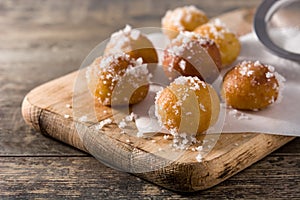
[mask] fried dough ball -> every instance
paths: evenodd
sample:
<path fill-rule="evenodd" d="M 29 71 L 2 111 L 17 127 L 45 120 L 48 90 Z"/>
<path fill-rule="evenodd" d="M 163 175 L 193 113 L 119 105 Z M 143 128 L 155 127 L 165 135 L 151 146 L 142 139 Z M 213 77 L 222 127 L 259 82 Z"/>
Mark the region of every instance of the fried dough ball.
<path fill-rule="evenodd" d="M 228 30 L 220 21 L 216 20 L 216 21 L 212 23 L 208 23 L 198 27 L 194 30 L 194 32 L 199 34 L 212 40 L 215 42 L 219 49 L 221 54 L 222 64 L 225 67 L 229 65 L 235 61 L 238 56 L 240 52 L 241 46 L 239 41 L 236 35 Z"/>
<path fill-rule="evenodd" d="M 208 18 L 205 13 L 194 6 L 183 6 L 185 7 L 180 7 L 173 10 L 171 10 L 167 11 L 165 15 L 162 19 L 162 28 L 164 29 L 164 33 L 170 38 L 168 39 L 172 39 L 176 37 L 180 31 L 192 31 L 197 27 L 208 22 Z"/>
<path fill-rule="evenodd" d="M 234 108 L 242 110 L 255 110 L 262 109 L 268 106 L 276 101 L 278 97 L 284 78 L 274 71 L 274 67 L 267 65 L 262 64 L 258 61 L 254 62 L 250 61 L 244 61 L 239 64 L 235 66 L 232 70 L 227 73 L 224 79 L 222 87 L 222 95 L 228 105 Z"/>
<path fill-rule="evenodd" d="M 208 77 L 202 77 L 201 70 L 214 70 L 216 75 L 217 75 L 222 65 L 221 62 L 221 58 L 219 50 L 216 45 L 212 40 L 202 37 L 198 34 L 190 32 L 181 32 L 171 43 L 164 51 L 163 65 L 166 75 L 171 78 L 174 78 L 174 70 L 185 76 L 196 76 L 202 80 Z M 209 61 L 208 55 L 203 61 L 202 57 L 207 55 L 206 52 L 211 58 L 213 62 Z M 203 48 L 205 52 L 203 54 Z M 209 62 L 205 62 L 206 59 Z"/>
<path fill-rule="evenodd" d="M 161 91 L 157 93 L 156 97 L 155 106 L 155 113 L 157 117 L 160 124 L 170 131 L 171 134 L 178 133 L 196 134 L 196 137 L 205 131 L 217 121 L 220 109 L 219 99 L 214 89 L 208 84 L 202 81 L 197 77 L 188 77 L 180 76 L 172 82 L 169 86 L 165 88 Z"/>
<path fill-rule="evenodd" d="M 141 57 L 142 58 L 144 63 L 158 63 L 158 56 L 156 51 L 151 41 L 142 33 L 138 30 L 134 29 L 132 29 L 128 24 L 124 29 L 119 31 L 112 34 L 110 40 L 107 45 L 104 52 L 104 55 L 114 54 L 117 53 L 125 53 L 130 55 L 130 57 L 137 59 Z"/>
<path fill-rule="evenodd" d="M 131 104 L 135 104 L 143 100 L 146 96 L 148 92 L 149 86 L 146 81 L 149 81 L 149 73 L 145 64 L 142 64 L 142 58 L 135 59 L 126 54 L 116 54 L 114 55 L 110 55 L 97 58 L 87 69 L 86 74 L 87 82 L 90 93 L 103 105 L 112 105 L 112 101 L 116 105 Z M 116 91 L 116 87 L 118 87 Z"/>

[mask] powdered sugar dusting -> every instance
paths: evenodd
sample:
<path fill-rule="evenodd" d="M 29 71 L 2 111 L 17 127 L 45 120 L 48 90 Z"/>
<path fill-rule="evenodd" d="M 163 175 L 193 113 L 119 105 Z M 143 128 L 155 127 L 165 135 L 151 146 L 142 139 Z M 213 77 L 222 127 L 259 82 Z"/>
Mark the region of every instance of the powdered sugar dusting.
<path fill-rule="evenodd" d="M 257 67 L 261 66 L 259 62 L 257 60 L 254 64 L 250 61 L 244 61 L 240 63 L 239 68 L 239 73 L 243 76 L 251 77 L 249 76 L 253 75 L 254 71 L 249 69 L 253 66 L 252 65 Z"/>
<path fill-rule="evenodd" d="M 196 143 L 195 135 L 191 134 L 183 133 L 178 133 L 177 130 L 171 128 L 170 133 L 173 135 L 172 146 L 175 150 L 186 150 L 190 147 L 189 146 Z"/>
<path fill-rule="evenodd" d="M 203 159 L 201 154 L 199 152 L 197 156 L 196 155 L 196 159 L 198 162 L 202 162 L 202 158 Z"/>
<path fill-rule="evenodd" d="M 164 140 L 168 140 L 169 136 L 169 135 L 166 134 L 163 136 Z"/>
<path fill-rule="evenodd" d="M 202 35 L 207 38 L 211 38 L 212 35 L 214 40 L 219 39 L 225 39 L 225 34 L 234 34 L 233 32 L 229 30 L 225 24 L 219 19 L 217 17 L 217 19 L 204 25 L 203 29 L 201 29 L 201 35 Z"/>
<path fill-rule="evenodd" d="M 124 29 L 116 32 L 112 34 L 109 42 L 107 46 L 109 47 L 109 52 L 111 53 L 115 53 L 119 52 L 129 46 L 132 40 L 135 41 L 141 38 L 142 33 L 139 30 L 133 29 L 132 28 L 130 25 L 126 25 Z"/>
<path fill-rule="evenodd" d="M 251 62 L 253 61 L 244 61 L 240 63 L 239 72 L 241 75 L 251 77 L 249 76 L 253 75 L 254 70 L 251 70 L 251 67 L 262 68 L 267 68 L 267 70 L 265 74 L 265 77 L 268 83 L 271 79 L 275 78 L 277 80 L 278 84 L 274 84 L 272 89 L 276 89 L 278 93 L 278 96 L 276 102 L 278 103 L 281 101 L 282 97 L 282 92 L 284 88 L 284 86 L 285 78 L 277 72 L 275 71 L 275 67 L 270 65 L 267 65 L 263 64 L 259 61 Z M 274 103 L 275 101 L 275 97 L 272 97 L 269 102 L 270 103 Z M 253 85 L 259 84 L 258 82 L 252 81 Z"/>
<path fill-rule="evenodd" d="M 198 16 L 197 20 L 201 21 L 199 22 L 201 23 L 205 23 L 207 19 L 204 12 L 203 11 L 196 8 L 196 7 L 192 5 L 190 6 L 186 6 L 174 9 L 175 10 L 168 10 L 165 15 L 162 19 L 162 24 L 164 27 L 168 24 L 177 28 L 178 31 L 182 31 L 186 29 L 185 28 L 184 24 L 188 23 L 192 23 L 193 16 Z M 202 16 L 203 20 L 198 18 Z"/>
<path fill-rule="evenodd" d="M 194 55 L 198 52 L 194 52 L 193 48 L 196 46 L 200 45 L 204 47 L 207 45 L 212 45 L 214 42 L 208 38 L 203 37 L 199 34 L 193 32 L 183 31 L 176 37 L 176 38 L 172 40 L 171 44 L 168 49 L 168 51 L 170 54 L 174 54 L 176 56 L 182 56 L 185 51 L 187 50 L 192 57 Z"/>
<path fill-rule="evenodd" d="M 174 118 L 164 118 L 164 112 L 170 112 L 164 108 L 170 107 L 175 116 L 181 114 L 181 107 L 190 94 L 190 91 L 198 91 L 202 88 L 207 88 L 206 84 L 197 77 L 190 77 L 180 76 L 173 81 L 167 89 L 162 90 L 157 93 L 155 103 L 155 114 L 158 120 L 159 124 L 167 129 L 173 137 L 173 146 L 180 149 L 184 149 L 186 147 L 185 145 L 193 141 L 192 138 L 193 136 L 190 132 L 189 134 L 180 132 L 179 131 Z M 168 90 L 173 91 L 177 98 L 175 102 L 171 100 L 168 95 L 164 95 L 162 99 L 162 94 Z M 206 107 L 200 103 L 199 108 L 202 112 L 206 112 Z M 194 114 L 189 111 L 184 114 L 187 116 Z M 168 105 L 172 101 L 172 106 Z M 181 85 L 179 87 L 175 85 Z"/>

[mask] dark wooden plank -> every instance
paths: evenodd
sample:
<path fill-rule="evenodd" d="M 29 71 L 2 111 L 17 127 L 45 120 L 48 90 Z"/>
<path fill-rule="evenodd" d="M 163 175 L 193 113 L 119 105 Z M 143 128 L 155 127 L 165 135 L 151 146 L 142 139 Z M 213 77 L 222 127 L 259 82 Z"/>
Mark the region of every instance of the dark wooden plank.
<path fill-rule="evenodd" d="M 279 149 L 271 154 L 272 155 L 276 156 L 285 155 L 289 155 L 300 156 L 300 139 L 299 137 L 295 139 Z"/>
<path fill-rule="evenodd" d="M 300 198 L 299 188 L 300 184 L 300 157 L 284 156 L 272 156 L 266 158 L 228 180 L 209 190 L 189 194 L 177 193 L 163 189 L 157 186 L 123 172 L 116 171 L 101 164 L 93 158 L 87 157 L 62 157 L 58 158 L 54 157 L 0 157 L 0 198 L 17 197 L 21 197 L 26 199 L 39 198 L 49 198 L 53 199 L 62 198 L 70 198 L 77 197 L 91 199 L 132 199 L 180 199 L 216 199 L 232 198 L 259 199 L 288 199 L 289 197 Z"/>

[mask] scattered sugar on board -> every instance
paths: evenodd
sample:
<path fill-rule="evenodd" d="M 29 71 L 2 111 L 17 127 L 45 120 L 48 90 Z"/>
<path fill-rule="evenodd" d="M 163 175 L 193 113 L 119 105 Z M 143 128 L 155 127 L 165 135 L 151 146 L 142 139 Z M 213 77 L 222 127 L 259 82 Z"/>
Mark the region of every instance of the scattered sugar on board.
<path fill-rule="evenodd" d="M 127 123 L 126 122 L 122 120 L 122 121 L 119 122 L 118 127 L 122 129 L 126 127 L 127 125 Z"/>
<path fill-rule="evenodd" d="M 180 68 L 184 71 L 186 67 L 186 62 L 183 60 L 182 59 L 179 63 Z"/>
<path fill-rule="evenodd" d="M 121 120 L 118 124 L 118 126 L 120 129 L 123 129 L 127 127 L 128 125 L 127 121 L 128 122 L 134 121 L 138 117 L 135 113 L 131 112 L 130 114 L 121 119 Z M 142 137 L 143 135 L 143 133 L 138 131 L 137 134 L 136 132 L 137 137 Z M 121 130 L 120 134 L 121 133 L 122 134 L 126 132 L 123 130 Z"/>
<path fill-rule="evenodd" d="M 125 121 L 134 121 L 132 120 L 137 119 L 137 115 L 135 113 L 131 112 L 130 114 L 125 117 Z"/>
<path fill-rule="evenodd" d="M 107 118 L 107 119 L 100 121 L 95 127 L 96 130 L 100 130 L 105 126 L 112 123 L 112 119 L 111 118 Z"/>
<path fill-rule="evenodd" d="M 203 159 L 201 154 L 200 153 L 196 156 L 196 160 L 199 162 L 202 162 L 202 158 Z"/>
<path fill-rule="evenodd" d="M 64 114 L 64 118 L 68 119 L 69 117 L 70 119 L 70 115 L 68 114 Z"/>
<path fill-rule="evenodd" d="M 140 131 L 139 130 L 136 134 L 137 137 L 143 137 L 144 136 L 144 132 Z"/>
<path fill-rule="evenodd" d="M 166 140 L 168 140 L 168 139 L 170 136 L 166 134 L 162 137 Z"/>
<path fill-rule="evenodd" d="M 172 147 L 176 150 L 185 150 L 189 149 L 189 146 L 196 143 L 197 141 L 194 135 L 183 133 L 178 133 L 174 128 L 173 130 L 172 128 L 171 133 L 173 136 L 173 142 Z"/>
<path fill-rule="evenodd" d="M 203 150 L 203 146 L 199 146 L 195 148 L 197 151 L 202 151 Z"/>

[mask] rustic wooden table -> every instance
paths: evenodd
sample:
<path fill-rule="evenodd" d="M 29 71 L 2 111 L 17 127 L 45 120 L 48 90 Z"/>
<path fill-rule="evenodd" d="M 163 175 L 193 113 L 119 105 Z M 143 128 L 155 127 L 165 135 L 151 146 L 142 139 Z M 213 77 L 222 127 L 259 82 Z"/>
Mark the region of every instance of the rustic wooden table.
<path fill-rule="evenodd" d="M 108 38 L 111 33 L 121 28 L 126 24 L 131 24 L 135 27 L 154 26 L 160 26 L 160 20 L 167 9 L 187 4 L 194 4 L 205 10 L 209 16 L 213 16 L 242 7 L 256 7 L 261 0 L 244 1 L 232 0 L 220 1 L 216 0 L 192 1 L 162 1 L 138 0 L 124 1 L 120 0 L 106 1 L 89 0 L 85 1 L 75 0 L 58 1 L 44 0 L 32 0 L 22 1 L 1 0 L 0 5 L 0 199 L 13 198 L 41 198 L 62 199 L 76 197 L 88 199 L 151 199 L 195 199 L 243 198 L 284 199 L 293 198 L 300 199 L 300 138 L 296 139 L 252 166 L 217 186 L 208 190 L 189 194 L 185 194 L 172 192 L 128 174 L 114 170 L 102 164 L 92 157 L 67 145 L 44 136 L 28 127 L 24 122 L 21 115 L 21 102 L 26 93 L 38 85 L 77 69 L 88 52 L 101 41 Z"/>

